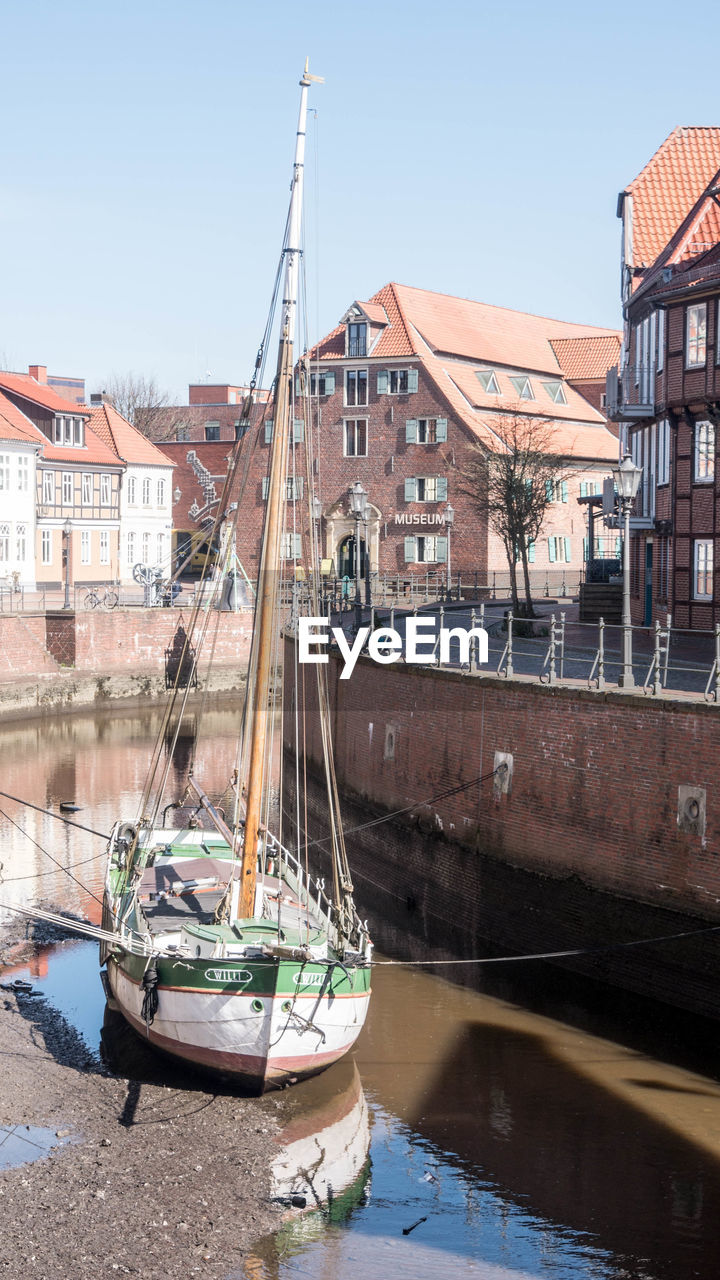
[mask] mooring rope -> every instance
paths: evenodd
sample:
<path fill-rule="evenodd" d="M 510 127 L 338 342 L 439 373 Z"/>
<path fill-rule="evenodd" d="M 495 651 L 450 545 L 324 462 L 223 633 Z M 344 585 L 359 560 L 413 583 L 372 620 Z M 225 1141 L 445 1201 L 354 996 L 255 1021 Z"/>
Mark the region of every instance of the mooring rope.
<path fill-rule="evenodd" d="M 62 821 L 67 825 L 75 827 L 105 840 L 109 842 L 110 836 L 106 834 L 69 819 L 25 800 L 0 791 L 0 796 L 16 802 L 24 806 L 35 810 L 58 821 Z"/>

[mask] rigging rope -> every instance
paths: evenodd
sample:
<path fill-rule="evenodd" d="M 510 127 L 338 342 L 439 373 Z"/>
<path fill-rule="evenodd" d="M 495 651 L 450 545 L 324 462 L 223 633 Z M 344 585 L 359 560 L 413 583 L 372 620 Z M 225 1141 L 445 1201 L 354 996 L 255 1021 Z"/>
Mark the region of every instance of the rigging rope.
<path fill-rule="evenodd" d="M 66 818 L 47 809 L 36 805 L 30 802 L 4 792 L 0 791 L 0 796 L 9 799 L 53 818 L 58 821 L 63 821 L 67 826 L 72 826 L 109 841 L 110 837 L 108 834 L 99 832 L 91 828 L 79 823 Z"/>

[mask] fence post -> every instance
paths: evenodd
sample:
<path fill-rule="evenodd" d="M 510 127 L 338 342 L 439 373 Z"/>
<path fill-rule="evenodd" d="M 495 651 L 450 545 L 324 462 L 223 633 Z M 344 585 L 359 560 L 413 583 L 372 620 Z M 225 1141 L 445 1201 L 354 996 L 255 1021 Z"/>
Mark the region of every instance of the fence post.
<path fill-rule="evenodd" d="M 597 688 L 600 690 L 605 688 L 604 663 L 604 631 L 605 625 L 603 616 L 599 620 L 598 651 L 598 671 Z"/>
<path fill-rule="evenodd" d="M 546 575 L 544 593 L 544 597 L 548 598 L 550 593 L 549 588 L 549 575 L 547 570 Z"/>
<path fill-rule="evenodd" d="M 659 695 L 662 686 L 661 682 L 660 663 L 661 659 L 660 652 L 661 626 L 657 618 L 655 622 L 654 647 L 654 665 L 653 688 L 653 695 Z"/>
<path fill-rule="evenodd" d="M 513 663 L 513 615 L 511 609 L 507 616 L 507 623 L 508 645 L 506 671 L 507 678 L 511 678 L 514 674 Z"/>
<path fill-rule="evenodd" d="M 565 612 L 561 612 L 560 616 L 561 620 L 560 629 L 560 678 L 564 679 L 564 660 L 565 638 L 565 628 L 566 616 Z"/>
<path fill-rule="evenodd" d="M 496 600 L 496 571 L 493 571 L 492 592 L 492 598 Z"/>
<path fill-rule="evenodd" d="M 548 681 L 549 685 L 555 685 L 557 681 L 556 666 L 556 618 L 553 612 L 550 622 L 550 657 Z"/>
<path fill-rule="evenodd" d="M 561 593 L 562 597 L 565 597 L 567 593 L 566 588 L 565 572 L 563 568 L 562 574 L 562 578 Z"/>
<path fill-rule="evenodd" d="M 476 658 L 477 650 L 477 643 L 474 637 L 470 640 L 469 659 L 469 669 L 471 674 L 477 671 L 478 663 Z M 475 629 L 476 621 L 476 611 L 474 606 L 471 611 L 471 631 Z"/>

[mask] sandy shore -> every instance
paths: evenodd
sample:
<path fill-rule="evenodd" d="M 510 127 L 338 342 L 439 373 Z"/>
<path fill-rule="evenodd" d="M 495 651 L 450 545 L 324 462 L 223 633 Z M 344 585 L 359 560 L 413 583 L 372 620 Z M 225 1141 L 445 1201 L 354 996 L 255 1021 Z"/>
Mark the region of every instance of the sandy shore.
<path fill-rule="evenodd" d="M 89 1051 L 83 1039 L 42 996 L 0 988 L 0 1126 L 47 1126 L 58 1145 L 48 1157 L 0 1172 L 0 1275 L 48 1280 L 83 1280 L 102 1276 L 129 1275 L 154 1280 L 185 1280 L 192 1275 L 220 1280 L 239 1270 L 252 1242 L 277 1228 L 281 1211 L 269 1200 L 269 1168 L 284 1105 L 282 1094 L 249 1099 L 206 1077 L 194 1076 L 168 1062 L 159 1069 L 156 1057 L 125 1029 L 117 1014 L 105 1018 L 102 1058 Z M 0 934 L 0 983 L 10 984 L 14 976 L 4 964 L 19 957 L 6 934 Z"/>

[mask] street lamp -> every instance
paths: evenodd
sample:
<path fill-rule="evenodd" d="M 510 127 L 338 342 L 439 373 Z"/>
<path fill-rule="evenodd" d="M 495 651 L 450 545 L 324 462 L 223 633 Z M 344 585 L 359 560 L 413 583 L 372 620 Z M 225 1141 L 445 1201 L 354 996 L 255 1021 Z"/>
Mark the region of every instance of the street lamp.
<path fill-rule="evenodd" d="M 454 521 L 455 513 L 454 509 L 448 501 L 445 510 L 445 521 L 447 529 L 447 595 L 450 600 L 452 582 L 451 571 L 451 532 Z"/>
<path fill-rule="evenodd" d="M 70 610 L 70 552 L 71 544 L 70 540 L 72 527 L 70 519 L 66 518 L 62 529 L 64 542 L 65 581 L 64 610 Z"/>
<path fill-rule="evenodd" d="M 312 561 L 315 565 L 316 579 L 316 590 L 319 598 L 321 591 L 322 580 L 320 576 L 321 566 L 320 527 L 320 523 L 322 516 L 322 502 L 316 494 L 311 500 L 311 512 L 314 528 L 313 552 Z"/>
<path fill-rule="evenodd" d="M 175 504 L 179 503 L 182 493 L 179 487 L 176 487 L 173 493 L 173 497 Z"/>
<path fill-rule="evenodd" d="M 632 666 L 632 638 L 630 604 L 630 548 L 629 528 L 630 512 L 637 493 L 642 473 L 642 469 L 633 462 L 630 455 L 626 454 L 620 464 L 612 471 L 618 495 L 621 514 L 624 522 L 623 539 L 623 590 L 622 623 L 623 632 L 622 645 L 622 671 L 618 682 L 622 687 L 631 688 L 635 685 Z"/>
<path fill-rule="evenodd" d="M 355 520 L 355 538 L 354 545 L 355 579 L 356 590 L 355 597 L 356 625 L 359 630 L 362 619 L 362 605 L 360 591 L 360 522 L 366 519 L 367 507 L 367 493 L 359 480 L 350 487 L 350 505 L 352 514 Z"/>

